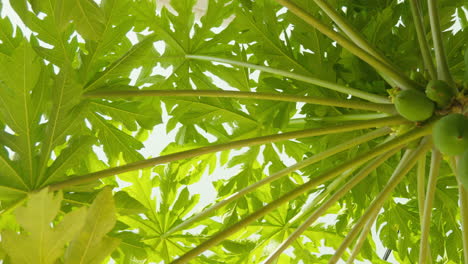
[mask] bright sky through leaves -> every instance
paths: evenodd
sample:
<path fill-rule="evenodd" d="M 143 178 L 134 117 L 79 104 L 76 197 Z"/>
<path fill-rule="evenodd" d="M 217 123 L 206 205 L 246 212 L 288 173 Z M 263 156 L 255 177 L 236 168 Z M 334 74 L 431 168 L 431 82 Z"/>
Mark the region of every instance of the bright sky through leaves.
<path fill-rule="evenodd" d="M 419 5 L 411 1 L 309 0 L 155 0 L 49 0 L 1 0 L 0 28 L 0 229 L 2 233 L 0 259 L 22 264 L 27 250 L 37 263 L 128 263 L 276 263 L 322 263 L 346 263 L 388 263 L 381 259 L 387 248 L 392 250 L 391 263 L 414 263 L 431 257 L 434 263 L 462 263 L 468 244 L 468 214 L 459 208 L 468 202 L 468 196 L 454 175 L 455 159 L 432 152 L 431 124 L 444 115 L 465 112 L 467 103 L 463 84 L 467 81 L 467 5 L 461 0 L 420 1 Z M 403 119 L 393 105 L 394 96 L 402 90 L 423 89 L 434 73 L 423 73 L 433 64 L 436 76 L 455 81 L 452 87 L 457 93 L 446 107 L 432 112 L 434 118 L 416 123 Z M 33 223 L 29 219 L 44 219 Z"/>

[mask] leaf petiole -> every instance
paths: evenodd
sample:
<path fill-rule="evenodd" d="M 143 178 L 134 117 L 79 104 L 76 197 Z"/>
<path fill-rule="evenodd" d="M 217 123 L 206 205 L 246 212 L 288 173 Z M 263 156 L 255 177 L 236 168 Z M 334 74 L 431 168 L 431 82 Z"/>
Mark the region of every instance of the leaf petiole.
<path fill-rule="evenodd" d="M 99 91 L 83 94 L 83 97 L 90 98 L 108 98 L 117 97 L 121 98 L 130 97 L 148 97 L 152 96 L 157 97 L 195 97 L 238 98 L 242 98 L 254 100 L 269 100 L 291 102 L 301 102 L 319 105 L 349 108 L 382 112 L 393 114 L 396 113 L 395 108 L 390 104 L 364 102 L 354 100 L 327 98 L 322 98 L 309 96 L 305 96 L 282 94 L 256 92 L 234 91 L 229 91 L 219 90 L 215 91 L 199 90 L 120 90 L 118 91 Z"/>
<path fill-rule="evenodd" d="M 374 47 L 349 23 L 327 2 L 323 0 L 313 0 L 338 26 L 351 41 L 355 44 L 360 47 L 372 56 L 379 60 L 395 71 L 399 71 L 396 65 L 395 65 L 378 50 Z M 396 86 L 394 82 L 383 74 L 384 79 L 389 82 L 392 87 Z"/>
<path fill-rule="evenodd" d="M 285 250 L 304 232 L 324 213 L 336 202 L 342 197 L 348 193 L 349 191 L 366 177 L 379 166 L 382 164 L 397 152 L 401 148 L 396 148 L 376 158 L 366 166 L 363 168 L 351 179 L 342 187 L 337 191 L 323 204 L 312 213 L 287 239 L 283 241 L 279 247 L 268 257 L 264 264 L 269 264 L 274 262 L 284 250 Z"/>
<path fill-rule="evenodd" d="M 335 83 L 303 75 L 288 71 L 282 70 L 260 65 L 253 64 L 241 61 L 232 60 L 228 59 L 209 56 L 199 55 L 186 55 L 186 58 L 191 59 L 201 60 L 215 62 L 225 63 L 238 66 L 243 67 L 254 69 L 294 79 L 322 87 L 342 93 L 347 94 L 370 101 L 371 102 L 386 104 L 390 104 L 391 103 L 389 99 L 385 97 L 366 92 L 360 90 Z"/>
<path fill-rule="evenodd" d="M 405 153 L 386 186 L 374 200 L 364 214 L 363 214 L 343 241 L 339 248 L 335 252 L 335 253 L 329 261 L 328 264 L 333 264 L 337 262 L 353 240 L 357 236 L 359 232 L 368 221 L 373 218 L 379 213 L 380 209 L 388 198 L 394 189 L 401 181 L 404 177 L 422 156 L 425 155 L 432 145 L 432 140 L 427 136 L 416 149 L 408 149 Z"/>
<path fill-rule="evenodd" d="M 437 0 L 428 0 L 428 5 L 429 19 L 431 27 L 431 31 L 433 40 L 435 54 L 437 66 L 437 75 L 438 79 L 443 80 L 450 84 L 453 84 L 453 80 L 451 75 L 449 69 L 446 56 L 444 49 L 442 38 L 442 33 L 440 25 L 439 15 L 437 3 Z"/>
<path fill-rule="evenodd" d="M 399 148 L 414 140 L 430 133 L 431 129 L 431 125 L 428 125 L 414 130 L 387 142 L 363 154 L 336 167 L 309 181 L 268 204 L 235 224 L 220 232 L 172 262 L 172 264 L 179 264 L 186 263 L 205 251 L 214 246 L 256 220 L 274 210 L 283 204 L 313 189 L 318 185 L 327 181 L 354 167 L 361 165 L 370 160 L 395 148 Z"/>
<path fill-rule="evenodd" d="M 330 28 L 295 4 L 287 0 L 275 0 L 280 4 L 287 8 L 291 12 L 302 19 L 308 24 L 320 31 L 358 57 L 366 62 L 377 70 L 384 77 L 388 77 L 398 85 L 402 89 L 416 89 L 416 84 L 402 73 L 384 63 L 370 54 L 369 53 L 338 33 L 331 28 Z"/>
<path fill-rule="evenodd" d="M 320 128 L 316 128 L 273 135 L 264 136 L 218 144 L 180 152 L 131 163 L 124 165 L 111 168 L 81 176 L 71 178 L 55 183 L 49 185 L 52 190 L 58 190 L 63 188 L 87 183 L 106 177 L 113 176 L 117 174 L 141 169 L 154 166 L 156 165 L 189 158 L 220 151 L 234 149 L 249 146 L 259 145 L 291 139 L 308 137 L 335 133 L 339 133 L 368 128 L 386 126 L 400 124 L 408 122 L 407 120 L 398 116 L 396 117 L 389 117 L 366 121 L 348 122 L 353 124 L 338 125 Z"/>
<path fill-rule="evenodd" d="M 348 149 L 368 141 L 387 134 L 391 132 L 391 129 L 387 128 L 382 128 L 345 142 L 297 163 L 291 166 L 277 172 L 241 190 L 226 198 L 224 198 L 219 202 L 212 206 L 208 209 L 183 222 L 165 233 L 166 236 L 177 231 L 189 226 L 197 221 L 209 216 L 214 212 L 225 205 L 240 198 L 262 186 L 278 179 L 293 172 L 320 161 L 340 152 Z"/>
<path fill-rule="evenodd" d="M 437 180 L 439 174 L 442 157 L 441 153 L 436 150 L 432 151 L 428 186 L 426 192 L 424 203 L 424 208 L 422 221 L 420 246 L 419 259 L 420 264 L 429 262 L 428 257 L 430 256 L 429 247 L 429 242 L 430 222 L 432 211 L 433 203 L 435 195 Z"/>
<path fill-rule="evenodd" d="M 378 215 L 376 214 L 370 218 L 364 226 L 358 238 L 352 251 L 350 256 L 347 261 L 346 264 L 353 264 L 355 259 L 360 251 L 364 243 L 367 238 L 370 231 Z"/>
<path fill-rule="evenodd" d="M 426 37 L 426 33 L 423 26 L 422 21 L 423 17 L 421 15 L 419 0 L 410 0 L 410 6 L 417 35 L 419 45 L 425 68 L 428 72 L 430 77 L 435 80 L 437 78 L 437 74 L 435 68 L 430 52 L 430 51 Z"/>

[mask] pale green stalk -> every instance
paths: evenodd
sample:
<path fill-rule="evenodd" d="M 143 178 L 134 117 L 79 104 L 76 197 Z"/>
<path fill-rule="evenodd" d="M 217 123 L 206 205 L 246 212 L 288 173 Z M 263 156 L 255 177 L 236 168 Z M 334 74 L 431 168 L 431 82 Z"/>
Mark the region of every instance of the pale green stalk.
<path fill-rule="evenodd" d="M 239 191 L 215 204 L 209 208 L 191 218 L 184 221 L 180 224 L 166 232 L 165 235 L 167 236 L 186 227 L 188 227 L 194 223 L 209 216 L 215 212 L 215 211 L 229 203 L 234 201 L 257 189 L 262 186 L 278 179 L 293 172 L 325 159 L 326 158 L 343 151 L 368 141 L 387 134 L 391 132 L 391 128 L 381 128 L 372 132 L 345 142 L 297 163 L 279 171 Z"/>
<path fill-rule="evenodd" d="M 425 193 L 426 192 L 425 188 L 425 184 L 426 170 L 425 171 L 426 163 L 426 157 L 422 157 L 418 162 L 417 173 L 417 185 L 418 203 L 420 218 L 420 223 L 422 227 L 422 222 L 424 209 Z"/>
<path fill-rule="evenodd" d="M 333 205 L 341 198 L 349 192 L 349 191 L 389 158 L 397 152 L 401 148 L 397 148 L 393 150 L 386 153 L 375 159 L 365 167 L 358 172 L 355 176 L 337 191 L 323 204 L 312 213 L 293 233 L 276 248 L 274 252 L 270 254 L 268 258 L 265 260 L 264 264 L 269 264 L 274 263 L 279 256 L 301 235 L 321 216 Z"/>
<path fill-rule="evenodd" d="M 357 30 L 336 11 L 327 1 L 321 0 L 313 0 L 332 20 L 344 33 L 351 40 L 357 45 L 376 58 L 390 67 L 397 72 L 398 67 L 395 65 L 378 50 L 367 41 L 361 33 Z"/>
<path fill-rule="evenodd" d="M 180 152 L 131 163 L 76 177 L 49 185 L 51 190 L 58 190 L 66 187 L 88 183 L 106 177 L 113 176 L 117 174 L 133 171 L 150 167 L 157 165 L 179 160 L 191 158 L 211 153 L 227 150 L 276 142 L 293 139 L 324 135 L 334 133 L 339 133 L 375 127 L 389 126 L 408 122 L 403 118 L 398 116 L 366 121 L 352 122 L 352 124 L 346 124 L 320 128 L 316 128 L 259 137 L 229 142 Z"/>
<path fill-rule="evenodd" d="M 420 249 L 419 256 L 419 264 L 426 264 L 430 255 L 429 248 L 429 240 L 432 209 L 436 190 L 437 178 L 439 174 L 440 169 L 440 165 L 442 158 L 440 152 L 434 149 L 432 152 L 430 168 L 428 185 L 425 197 L 424 209 L 424 213 L 422 222 L 421 233 Z"/>
<path fill-rule="evenodd" d="M 426 33 L 422 23 L 423 21 L 423 17 L 420 11 L 419 0 L 409 0 L 414 23 L 417 35 L 419 45 L 425 68 L 429 74 L 430 78 L 434 80 L 437 78 L 437 74 L 430 52 L 429 46 L 426 37 Z"/>
<path fill-rule="evenodd" d="M 355 97 L 361 98 L 375 103 L 390 104 L 391 103 L 389 99 L 385 97 L 366 92 L 335 83 L 295 73 L 288 71 L 282 70 L 260 65 L 253 64 L 245 62 L 221 58 L 209 56 L 199 55 L 186 55 L 186 59 L 193 59 L 207 61 L 224 63 L 257 70 L 274 74 L 290 78 L 312 84 L 342 93 L 351 95 Z"/>
<path fill-rule="evenodd" d="M 355 259 L 359 253 L 375 221 L 378 214 L 374 214 L 365 225 L 362 230 L 353 249 L 350 256 L 347 261 L 346 264 L 353 264 Z"/>
<path fill-rule="evenodd" d="M 326 197 L 340 185 L 343 180 L 347 179 L 349 175 L 353 174 L 357 168 L 352 169 L 354 170 L 349 170 L 342 175 L 337 178 L 331 183 L 326 185 L 326 189 L 315 198 L 312 202 L 307 205 L 303 206 L 300 213 L 299 213 L 290 220 L 290 224 L 293 224 L 297 222 L 304 223 L 306 216 L 310 216 L 313 213 L 320 207 L 324 205 L 321 204 Z M 385 139 L 384 143 L 387 142 L 395 137 L 394 135 L 390 135 L 389 137 Z M 355 176 L 347 182 L 346 186 L 354 181 L 357 176 Z M 396 148 L 395 151 L 399 151 Z"/>
<path fill-rule="evenodd" d="M 350 175 L 353 174 L 356 168 L 354 169 L 346 172 L 331 183 L 326 185 L 326 190 L 324 191 L 318 196 L 309 204 L 304 206 L 303 207 L 300 213 L 293 217 L 290 221 L 291 224 L 300 221 L 301 223 L 304 222 L 304 218 L 305 216 L 309 216 L 315 210 L 316 210 L 322 201 L 329 193 L 337 188 L 337 184 L 339 184 L 340 183 Z M 387 142 L 395 137 L 395 135 L 391 135 L 385 139 L 383 143 Z"/>
<path fill-rule="evenodd" d="M 306 12 L 306 11 L 290 1 L 286 0 L 275 0 L 280 4 L 286 7 L 291 12 L 319 31 L 335 41 L 350 52 L 362 59 L 374 68 L 378 72 L 384 76 L 389 78 L 397 84 L 402 89 L 417 89 L 416 84 L 402 73 L 384 63 L 367 52 L 352 42 L 324 24 L 320 21 Z"/>
<path fill-rule="evenodd" d="M 432 36 L 433 40 L 435 54 L 437 67 L 437 75 L 438 79 L 443 80 L 452 85 L 453 84 L 453 80 L 448 67 L 446 55 L 444 49 L 442 35 L 439 18 L 438 8 L 437 4 L 437 0 L 428 0 L 428 10 Z"/>
<path fill-rule="evenodd" d="M 468 263 L 468 191 L 463 185 L 459 179 L 462 175 L 458 175 L 457 167 L 460 159 L 453 157 L 449 161 L 449 163 L 454 174 L 456 175 L 458 184 L 458 190 L 460 202 L 460 217 L 462 236 L 464 263 Z"/>
<path fill-rule="evenodd" d="M 417 149 L 408 149 L 398 165 L 386 186 L 374 200 L 366 211 L 357 222 L 352 229 L 347 235 L 343 242 L 329 261 L 328 263 L 331 264 L 336 263 L 341 257 L 350 244 L 358 234 L 366 222 L 379 212 L 385 201 L 390 197 L 391 193 L 404 177 L 421 157 L 423 155 L 425 155 L 432 145 L 430 138 L 426 137 L 420 144 Z"/>
<path fill-rule="evenodd" d="M 463 186 L 460 182 L 458 187 L 459 191 L 460 203 L 461 227 L 462 233 L 463 249 L 463 251 L 462 249 L 464 256 L 464 263 L 468 263 L 468 192 Z"/>
<path fill-rule="evenodd" d="M 298 222 L 303 223 L 303 218 L 307 216 L 312 212 L 316 210 L 327 197 L 331 192 L 336 190 L 342 183 L 346 179 L 353 174 L 357 167 L 352 169 L 345 172 L 333 180 L 331 183 L 327 184 L 326 188 L 316 197 L 309 203 L 305 205 L 301 209 L 301 211 L 290 220 L 287 225 L 291 226 Z"/>
<path fill-rule="evenodd" d="M 417 174 L 417 183 L 418 205 L 418 209 L 420 217 L 420 225 L 422 228 L 423 224 L 424 206 L 426 187 L 425 188 L 426 182 L 425 184 L 426 170 L 426 157 L 424 156 L 418 161 Z M 430 253 L 430 246 L 431 245 L 427 244 L 427 248 Z M 432 263 L 432 259 L 429 259 L 428 263 Z"/>
<path fill-rule="evenodd" d="M 351 169 L 361 165 L 368 161 L 393 149 L 399 148 L 412 141 L 425 135 L 430 134 L 433 124 L 429 124 L 423 127 L 417 128 L 407 133 L 381 145 L 365 153 L 334 168 L 327 171 L 319 176 L 312 179 L 308 182 L 301 185 L 295 189 L 287 193 L 256 211 L 245 218 L 222 231 L 218 233 L 195 248 L 194 248 L 172 262 L 174 264 L 188 263 L 188 262 L 204 252 L 245 227 L 259 218 L 276 209 L 283 204 L 311 190 L 317 186 Z"/>
<path fill-rule="evenodd" d="M 340 107 L 347 108 L 376 111 L 390 113 L 396 113 L 393 105 L 364 102 L 353 100 L 314 97 L 308 96 L 303 96 L 273 93 L 250 92 L 238 91 L 227 91 L 219 90 L 215 91 L 201 90 L 120 90 L 118 91 L 97 91 L 83 94 L 83 97 L 90 98 L 108 98 L 117 97 L 121 98 L 128 97 L 214 97 L 219 98 L 223 97 L 232 98 L 241 98 L 257 100 L 269 100 L 291 102 L 302 102 L 319 105 Z M 150 89 L 154 86 L 147 88 Z"/>
<path fill-rule="evenodd" d="M 366 113 L 362 114 L 345 114 L 333 116 L 313 117 L 309 117 L 305 118 L 306 120 L 319 121 L 329 122 L 344 121 L 345 121 L 368 120 L 377 118 L 381 118 L 389 115 L 385 113 L 373 113 L 367 114 L 369 113 Z M 294 119 L 289 122 L 294 124 L 295 120 L 296 119 Z"/>

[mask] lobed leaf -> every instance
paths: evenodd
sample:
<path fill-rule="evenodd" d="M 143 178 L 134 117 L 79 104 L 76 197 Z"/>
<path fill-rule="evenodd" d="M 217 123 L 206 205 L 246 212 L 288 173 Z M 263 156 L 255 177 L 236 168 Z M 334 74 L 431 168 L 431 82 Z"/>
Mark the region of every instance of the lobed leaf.
<path fill-rule="evenodd" d="M 57 195 L 49 193 L 47 189 L 44 189 L 39 192 L 31 195 L 28 203 L 25 207 L 21 207 L 16 210 L 16 217 L 18 222 L 24 229 L 27 233 L 18 234 L 10 230 L 4 230 L 2 233 L 2 246 L 5 251 L 10 257 L 13 263 L 27 263 L 54 264 L 62 256 L 65 249 L 65 245 L 78 233 L 83 225 L 83 221 L 86 215 L 86 209 L 82 208 L 71 212 L 65 215 L 59 223 L 51 228 L 51 223 L 58 214 L 62 197 L 61 192 Z"/>
<path fill-rule="evenodd" d="M 109 188 L 104 188 L 99 194 L 89 208 L 83 228 L 77 237 L 70 244 L 65 255 L 65 264 L 86 263 L 100 263 L 117 247 L 121 240 L 105 236 L 112 229 L 116 222 L 116 211 L 111 191 Z"/>

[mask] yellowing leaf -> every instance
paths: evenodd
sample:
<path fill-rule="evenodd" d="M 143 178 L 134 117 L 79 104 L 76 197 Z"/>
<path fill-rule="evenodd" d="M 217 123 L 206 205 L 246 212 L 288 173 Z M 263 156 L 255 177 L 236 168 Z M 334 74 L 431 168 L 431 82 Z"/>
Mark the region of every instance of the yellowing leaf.
<path fill-rule="evenodd" d="M 10 230 L 2 231 L 2 246 L 7 255 L 9 255 L 13 264 L 20 264 L 24 263 L 37 264 L 54 264 L 58 258 L 63 255 L 65 245 L 74 238 L 83 225 L 86 214 L 86 208 L 81 208 L 65 215 L 59 224 L 52 227 L 51 224 L 59 211 L 62 198 L 62 194 L 55 195 L 48 192 L 47 188 L 41 191 L 31 195 L 28 203 L 25 207 L 21 207 L 16 210 L 16 218 L 26 232 L 16 233 Z"/>
<path fill-rule="evenodd" d="M 98 195 L 90 207 L 86 220 L 86 222 L 77 239 L 73 240 L 67 250 L 65 257 L 65 264 L 82 264 L 101 263 L 118 245 L 121 240 L 114 238 L 106 237 L 106 235 L 114 226 L 116 222 L 116 211 L 111 191 L 111 189 L 106 188 Z"/>

